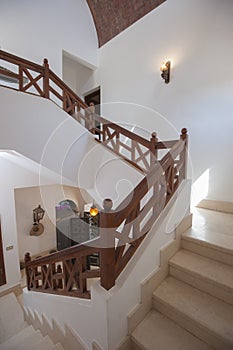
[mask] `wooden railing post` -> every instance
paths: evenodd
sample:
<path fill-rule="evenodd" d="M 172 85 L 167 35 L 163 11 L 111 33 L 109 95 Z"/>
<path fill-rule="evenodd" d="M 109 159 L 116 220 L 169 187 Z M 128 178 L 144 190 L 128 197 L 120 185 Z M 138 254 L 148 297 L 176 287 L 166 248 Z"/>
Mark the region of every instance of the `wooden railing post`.
<path fill-rule="evenodd" d="M 23 91 L 23 68 L 21 64 L 19 66 L 19 90 L 22 91 Z"/>
<path fill-rule="evenodd" d="M 107 214 L 111 212 L 112 204 L 111 199 L 105 199 L 103 202 L 104 212 L 100 212 L 100 230 L 101 240 L 102 246 L 100 252 L 100 268 L 101 286 L 107 290 L 111 289 L 115 284 L 115 239 L 113 233 L 113 229 L 111 224 L 111 220 Z"/>
<path fill-rule="evenodd" d="M 46 58 L 44 58 L 44 64 L 43 62 L 44 69 L 43 86 L 44 97 L 48 99 L 49 99 L 49 68 L 48 59 Z"/>
<path fill-rule="evenodd" d="M 150 155 L 150 168 L 153 168 L 156 161 L 158 157 L 158 151 L 156 146 L 156 142 L 158 142 L 157 133 L 155 132 L 154 131 L 151 135 L 151 139 L 150 140 L 151 144 Z"/>
<path fill-rule="evenodd" d="M 24 259 L 25 265 L 25 269 L 26 277 L 27 287 L 29 291 L 30 289 L 30 282 L 29 284 L 30 278 L 28 266 L 27 264 L 31 261 L 31 257 L 29 252 L 28 251 L 25 255 Z"/>
<path fill-rule="evenodd" d="M 63 271 L 62 270 L 61 264 L 60 263 L 57 267 L 57 274 L 61 275 L 59 276 L 61 277 L 57 279 L 57 287 L 58 289 L 62 289 L 63 287 L 63 283 L 62 276 L 61 276 Z"/>
<path fill-rule="evenodd" d="M 184 127 L 181 131 L 180 139 L 184 141 L 184 147 L 180 155 L 180 160 L 183 165 L 180 171 L 180 179 L 181 181 L 186 178 L 187 178 L 187 154 L 188 140 L 187 129 L 185 128 Z"/>

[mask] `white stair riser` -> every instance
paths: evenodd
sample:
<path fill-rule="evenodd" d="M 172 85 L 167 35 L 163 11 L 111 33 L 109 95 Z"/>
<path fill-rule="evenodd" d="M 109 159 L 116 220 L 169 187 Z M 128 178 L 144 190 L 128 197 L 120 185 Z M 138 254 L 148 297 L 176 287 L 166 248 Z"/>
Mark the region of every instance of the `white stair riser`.
<path fill-rule="evenodd" d="M 208 329 L 204 326 L 194 320 L 183 313 L 177 310 L 170 305 L 162 302 L 159 298 L 153 297 L 153 307 L 157 310 L 171 319 L 179 325 L 200 339 L 204 341 L 215 349 L 218 350 L 232 350 L 232 345 L 226 344 L 226 342 L 212 331 Z"/>
<path fill-rule="evenodd" d="M 197 244 L 197 242 L 189 240 L 183 238 L 181 241 L 181 247 L 184 249 L 191 251 L 195 253 L 212 259 L 223 263 L 226 264 L 233 266 L 233 255 L 216 249 L 213 247 L 204 245 L 199 240 Z"/>
<path fill-rule="evenodd" d="M 205 292 L 226 302 L 232 305 L 233 305 L 233 290 L 230 288 L 226 286 L 219 284 L 216 282 L 207 278 L 200 276 L 189 271 L 184 271 L 175 266 L 170 266 L 169 270 L 169 274 L 177 279 L 182 281 L 200 290 Z"/>

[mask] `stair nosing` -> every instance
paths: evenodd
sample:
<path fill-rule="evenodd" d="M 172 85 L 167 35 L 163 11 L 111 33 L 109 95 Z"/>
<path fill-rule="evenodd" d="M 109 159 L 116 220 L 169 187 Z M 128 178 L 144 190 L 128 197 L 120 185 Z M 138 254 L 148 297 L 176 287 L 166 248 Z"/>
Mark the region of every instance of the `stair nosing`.
<path fill-rule="evenodd" d="M 223 340 L 223 337 L 209 328 L 208 327 L 207 325 L 201 322 L 197 322 L 196 320 L 179 310 L 175 307 L 170 304 L 168 304 L 158 297 L 154 297 L 158 300 L 158 302 L 162 304 L 163 306 L 168 307 L 180 317 L 189 323 L 194 325 L 196 329 L 200 330 L 201 331 L 205 331 L 210 337 L 214 337 L 221 341 Z M 197 336 L 181 325 L 180 326 L 179 321 L 174 321 L 172 318 L 173 322 L 177 323 L 180 327 L 184 328 L 187 332 L 189 332 L 195 336 L 197 337 Z M 204 342 L 206 341 L 198 337 L 198 339 L 199 339 Z M 170 317 L 165 314 L 165 316 L 169 318 Z M 213 345 L 209 344 L 207 345 L 211 346 Z M 233 344 L 228 344 L 231 345 Z"/>
<path fill-rule="evenodd" d="M 233 346 L 233 338 L 231 344 L 229 338 L 225 338 L 213 328 L 208 327 L 208 323 L 204 320 L 201 319 L 197 320 L 197 318 L 192 317 L 192 315 L 185 313 L 185 311 L 178 308 L 172 304 L 172 302 L 169 303 L 156 294 L 156 292 L 157 288 L 153 293 L 153 302 L 156 304 L 156 302 L 162 304 L 165 308 L 169 309 L 183 319 L 186 320 L 192 324 L 195 328 L 200 330 L 203 331 L 203 330 L 212 337 L 214 337 L 219 340 L 224 342 L 227 345 Z M 170 279 L 178 281 L 181 284 L 187 285 L 188 287 L 198 291 L 200 293 L 202 293 L 206 295 L 210 298 L 214 298 L 215 299 L 220 303 L 230 306 L 233 308 L 233 306 L 223 301 L 218 298 L 207 293 L 208 292 L 200 291 L 199 289 L 189 285 L 189 284 L 179 280 L 173 277 L 167 277 Z M 174 321 L 178 324 L 180 324 L 178 320 Z M 155 306 L 154 308 L 156 309 L 156 305 Z M 201 340 L 205 341 L 204 339 Z"/>
<path fill-rule="evenodd" d="M 203 240 L 199 237 L 192 236 L 188 235 L 183 235 L 182 233 L 182 238 L 180 239 L 184 240 L 195 243 L 195 244 L 210 248 L 214 250 L 219 251 L 230 256 L 232 256 L 233 254 L 233 250 L 222 246 L 220 246 L 215 243 L 213 243 L 209 241 Z"/>
<path fill-rule="evenodd" d="M 215 285 L 223 289 L 227 292 L 233 292 L 233 287 L 231 287 L 225 284 L 215 280 L 209 276 L 208 275 L 204 276 L 199 273 L 199 272 L 189 269 L 188 266 L 186 267 L 181 266 L 177 263 L 170 261 L 169 262 L 169 266 L 171 266 L 182 272 L 188 273 L 189 274 L 197 278 L 214 286 Z M 227 266 L 232 266 L 230 265 L 229 265 L 219 262 L 220 263 Z M 195 287 L 193 288 L 200 289 L 196 287 Z M 193 253 L 194 254 L 198 255 L 199 254 Z M 207 259 L 211 260 L 212 259 L 206 258 Z M 185 282 L 183 283 L 187 283 L 187 284 L 189 283 Z M 203 257 L 202 255 L 199 256 Z M 233 271 L 233 268 L 232 269 Z"/>

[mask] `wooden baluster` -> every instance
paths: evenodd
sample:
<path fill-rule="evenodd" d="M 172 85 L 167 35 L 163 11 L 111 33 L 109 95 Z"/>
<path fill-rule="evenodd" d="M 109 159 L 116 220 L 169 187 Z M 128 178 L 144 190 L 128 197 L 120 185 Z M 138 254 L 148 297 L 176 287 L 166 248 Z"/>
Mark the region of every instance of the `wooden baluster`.
<path fill-rule="evenodd" d="M 56 279 L 55 281 L 54 276 L 56 273 L 56 267 L 55 263 L 52 263 L 51 266 L 51 275 L 50 273 L 51 279 L 51 285 L 53 290 L 55 290 L 57 288 Z"/>
<path fill-rule="evenodd" d="M 111 199 L 105 199 L 103 202 L 104 212 L 100 212 L 100 234 L 102 243 L 102 247 L 100 251 L 100 270 L 101 284 L 107 291 L 115 285 L 115 239 L 113 233 L 111 218 L 108 214 L 111 212 L 112 204 Z"/>
<path fill-rule="evenodd" d="M 156 145 L 157 141 L 158 143 L 157 133 L 155 132 L 154 131 L 151 135 L 150 144 L 151 142 L 150 155 L 150 169 L 152 169 L 158 157 L 158 151 Z"/>
<path fill-rule="evenodd" d="M 57 279 L 57 287 L 58 289 L 62 289 L 63 287 L 63 283 L 62 278 L 58 278 L 60 279 Z M 57 266 L 57 274 L 62 274 L 62 268 L 60 264 Z"/>
<path fill-rule="evenodd" d="M 179 181 L 180 183 L 183 179 L 187 178 L 187 154 L 188 140 L 187 129 L 185 128 L 184 127 L 181 131 L 180 139 L 184 141 L 184 147 L 180 154 L 180 162 L 183 163 L 182 167 L 180 170 L 179 177 Z"/>
<path fill-rule="evenodd" d="M 48 99 L 49 99 L 49 68 L 48 59 L 46 58 L 44 58 L 43 67 L 44 65 L 44 72 L 43 83 L 43 87 L 44 97 Z"/>
<path fill-rule="evenodd" d="M 133 239 L 137 239 L 140 238 L 140 200 L 135 208 L 134 212 L 132 213 L 133 229 Z"/>
<path fill-rule="evenodd" d="M 131 158 L 132 162 L 136 163 L 135 162 L 136 156 L 136 141 L 132 139 L 131 142 Z"/>
<path fill-rule="evenodd" d="M 23 69 L 22 65 L 19 65 L 19 90 L 22 91 L 23 91 Z"/>
<path fill-rule="evenodd" d="M 38 288 L 39 286 L 39 281 L 36 279 L 39 274 L 38 267 L 36 267 L 38 266 L 34 267 L 35 276 L 35 280 L 33 282 L 33 286 L 34 288 Z"/>
<path fill-rule="evenodd" d="M 67 112 L 67 98 L 66 91 L 63 87 L 62 93 L 63 99 L 62 103 L 63 105 L 62 106 L 63 110 Z"/>
<path fill-rule="evenodd" d="M 120 153 L 120 147 L 119 143 L 120 139 L 120 135 L 119 131 L 116 131 L 116 146 L 115 151 L 118 153 Z"/>
<path fill-rule="evenodd" d="M 87 258 L 88 257 L 85 256 L 81 257 L 80 261 L 81 267 L 81 274 L 79 276 L 79 287 L 81 292 L 83 293 L 87 291 L 87 279 L 85 278 L 83 278 L 82 273 L 86 271 L 87 269 Z"/>
<path fill-rule="evenodd" d="M 95 134 L 95 122 L 94 118 L 95 110 L 95 106 L 93 102 L 90 102 L 88 109 L 89 113 L 89 131 L 94 134 Z"/>
<path fill-rule="evenodd" d="M 26 278 L 27 286 L 28 290 L 30 290 L 30 278 L 29 269 L 27 264 L 31 261 L 31 257 L 29 252 L 28 251 L 25 255 L 24 259 L 25 265 Z"/>
<path fill-rule="evenodd" d="M 107 137 L 107 128 L 106 124 L 103 124 L 103 135 L 102 142 L 105 142 Z"/>

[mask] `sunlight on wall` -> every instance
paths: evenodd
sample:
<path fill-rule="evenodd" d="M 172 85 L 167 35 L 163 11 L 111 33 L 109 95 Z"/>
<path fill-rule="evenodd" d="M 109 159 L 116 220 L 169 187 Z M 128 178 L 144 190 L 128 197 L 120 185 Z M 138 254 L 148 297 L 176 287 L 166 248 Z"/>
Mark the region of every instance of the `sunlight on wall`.
<path fill-rule="evenodd" d="M 192 187 L 191 202 L 191 209 L 197 205 L 202 199 L 205 199 L 208 194 L 209 188 L 209 174 L 210 170 L 208 169 L 193 183 Z"/>

